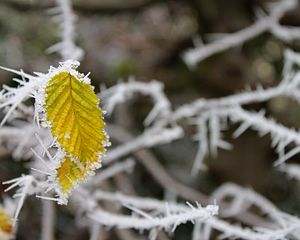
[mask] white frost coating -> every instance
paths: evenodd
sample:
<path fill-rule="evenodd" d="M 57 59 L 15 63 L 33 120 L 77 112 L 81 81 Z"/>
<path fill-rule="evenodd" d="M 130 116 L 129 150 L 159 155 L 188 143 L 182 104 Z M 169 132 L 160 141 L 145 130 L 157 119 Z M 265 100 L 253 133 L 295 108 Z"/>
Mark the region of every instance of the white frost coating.
<path fill-rule="evenodd" d="M 252 205 L 257 206 L 263 213 L 268 215 L 271 219 L 273 221 L 282 227 L 283 227 L 287 224 L 282 221 L 287 217 L 284 213 L 277 209 L 275 205 L 265 198 L 257 193 L 250 189 L 244 188 L 239 187 L 239 186 L 232 183 L 227 183 L 220 186 L 217 190 L 213 192 L 211 198 L 216 199 L 219 203 L 224 201 L 226 198 L 231 197 L 233 198 L 229 207 L 224 211 L 223 216 L 232 217 L 246 211 Z"/>
<path fill-rule="evenodd" d="M 270 11 L 269 16 L 262 16 L 258 15 L 259 18 L 257 22 L 250 26 L 235 33 L 231 34 L 227 34 L 226 36 L 205 45 L 201 45 L 193 49 L 191 49 L 185 52 L 183 57 L 185 62 L 190 66 L 194 66 L 198 63 L 207 58 L 211 56 L 224 51 L 230 48 L 238 46 L 251 39 L 267 31 L 271 32 L 274 36 L 282 40 L 282 41 L 289 42 L 300 38 L 300 32 L 299 28 L 289 27 L 283 27 L 279 22 L 280 20 L 287 11 L 292 10 L 297 6 L 298 2 L 297 0 L 282 0 L 275 2 L 269 6 Z"/>
<path fill-rule="evenodd" d="M 153 127 L 148 129 L 142 134 L 131 141 L 125 143 L 113 149 L 108 151 L 105 157 L 104 164 L 108 164 L 113 161 L 117 160 L 119 158 L 128 154 L 136 151 L 144 147 L 151 147 L 160 144 L 165 144 L 181 138 L 183 134 L 183 130 L 180 126 L 175 126 L 171 128 L 153 128 Z"/>
<path fill-rule="evenodd" d="M 42 232 L 41 240 L 55 240 L 54 234 L 55 222 L 55 208 L 56 206 L 54 202 L 52 201 L 43 201 L 42 204 L 42 229 L 41 234 Z"/>
<path fill-rule="evenodd" d="M 96 187 L 109 178 L 110 178 L 121 172 L 125 171 L 130 172 L 132 171 L 135 165 L 135 161 L 132 159 L 130 158 L 122 162 L 116 163 L 109 167 L 105 169 L 102 169 L 96 176 L 91 179 L 88 179 L 91 181 L 87 181 L 87 185 L 89 185 L 96 186 Z"/>
<path fill-rule="evenodd" d="M 197 221 L 204 222 L 211 218 L 218 213 L 218 207 L 215 205 L 210 205 L 203 207 L 196 203 L 196 207 L 190 204 L 185 205 L 174 203 L 167 204 L 166 202 L 159 201 L 155 199 L 132 197 L 121 194 L 111 193 L 105 192 L 98 190 L 91 196 L 85 189 L 79 189 L 73 197 L 75 202 L 80 203 L 85 202 L 85 206 L 84 210 L 89 218 L 105 226 L 117 226 L 120 228 L 134 228 L 142 230 L 155 230 L 157 228 L 165 230 L 170 230 L 174 231 L 178 225 L 185 223 L 188 221 L 193 221 L 197 219 Z M 101 200 L 114 201 L 118 202 L 131 210 L 132 210 L 132 216 L 125 216 L 111 213 L 106 211 L 99 206 L 97 206 L 97 200 Z M 151 210 L 151 213 L 143 211 L 145 210 Z"/>
<path fill-rule="evenodd" d="M 165 95 L 163 91 L 163 84 L 157 81 L 153 80 L 149 82 L 145 83 L 136 81 L 134 78 L 130 78 L 127 82 L 120 82 L 119 84 L 108 89 L 103 90 L 100 95 L 102 100 L 104 100 L 105 104 L 104 108 L 107 110 L 108 114 L 112 113 L 116 105 L 125 102 L 135 94 L 133 93 L 138 93 L 144 95 L 149 95 L 153 100 L 154 106 L 144 121 L 144 123 L 146 126 L 153 122 L 157 118 L 162 118 L 169 115 L 171 112 L 171 105 L 168 99 Z"/>
<path fill-rule="evenodd" d="M 224 232 L 223 236 L 227 238 L 232 237 L 241 237 L 244 239 L 254 239 L 252 240 L 260 239 L 264 240 L 269 239 L 269 240 L 276 239 L 299 239 L 300 219 L 291 215 L 289 215 L 281 211 L 267 199 L 255 192 L 249 189 L 245 189 L 233 184 L 228 183 L 221 186 L 212 194 L 212 198 L 216 198 L 218 201 L 222 201 L 229 197 L 233 197 L 229 206 L 226 210 L 225 214 L 232 217 L 245 212 L 252 205 L 256 206 L 265 214 L 269 217 L 270 221 L 269 228 L 262 227 L 258 227 L 253 231 L 249 229 L 245 229 L 242 231 L 234 226 L 229 226 L 226 222 L 222 222 L 216 219 L 211 226 Z"/>
<path fill-rule="evenodd" d="M 56 0 L 57 6 L 51 12 L 55 12 L 54 20 L 59 23 L 60 31 L 61 42 L 54 45 L 47 49 L 48 53 L 58 52 L 61 56 L 61 60 L 66 60 L 70 59 L 75 60 L 81 60 L 84 54 L 83 50 L 75 45 L 75 28 L 76 16 L 73 14 L 70 0 Z"/>
<path fill-rule="evenodd" d="M 280 170 L 286 173 L 289 177 L 298 180 L 296 181 L 300 181 L 300 168 L 299 164 L 284 164 L 280 166 Z"/>
<path fill-rule="evenodd" d="M 242 188 L 232 184 L 225 184 L 218 189 L 213 195 L 219 200 L 228 196 L 233 196 L 237 198 L 242 198 L 242 201 L 245 201 L 247 207 L 251 204 L 257 205 L 262 211 L 273 217 L 274 221 L 271 221 L 268 228 L 264 227 L 250 229 L 252 228 L 244 228 L 237 225 L 230 224 L 223 220 L 216 217 L 212 217 L 205 221 L 194 221 L 202 224 L 205 238 L 209 240 L 211 229 L 215 229 L 223 233 L 223 238 L 237 238 L 253 240 L 263 240 L 284 239 L 284 237 L 291 236 L 300 239 L 297 231 L 300 227 L 300 220 L 297 218 L 282 212 L 266 199 L 253 191 Z M 154 216 L 161 215 L 170 216 L 191 211 L 192 206 L 188 204 L 189 206 L 177 203 L 168 203 L 167 206 L 164 202 L 149 198 L 134 197 L 118 193 L 111 193 L 97 190 L 92 197 L 92 199 L 116 202 L 124 206 L 129 206 L 130 209 L 136 209 L 144 216 L 142 220 L 136 216 L 126 217 L 126 218 L 106 212 L 102 209 L 97 213 L 92 213 L 91 215 L 94 220 L 108 226 L 130 227 L 134 228 L 139 226 L 139 229 L 145 229 L 138 224 L 148 223 L 144 226 L 150 226 L 155 225 L 156 222 L 152 220 L 151 212 L 156 213 Z M 236 209 L 239 211 L 231 212 L 237 215 L 243 212 L 244 208 L 239 208 L 239 202 L 234 200 L 228 210 Z M 106 223 L 104 219 L 111 219 Z"/>
<path fill-rule="evenodd" d="M 188 221 L 195 221 L 193 220 L 202 221 L 207 221 L 211 217 L 217 214 L 218 210 L 218 206 L 209 205 L 211 206 L 203 207 L 203 208 L 199 206 L 193 209 L 192 207 L 190 211 L 174 214 L 170 214 L 165 216 L 159 217 L 152 217 L 148 215 L 150 217 L 130 217 L 119 215 L 113 214 L 101 209 L 99 209 L 92 214 L 88 216 L 95 221 L 107 226 L 116 226 L 119 228 L 130 228 L 143 230 L 147 230 L 155 228 L 160 228 L 166 230 L 171 229 L 173 233 L 177 226 Z"/>
<path fill-rule="evenodd" d="M 204 111 L 199 115 L 198 119 L 195 123 L 199 125 L 203 130 L 206 125 L 203 126 L 203 121 L 209 121 L 212 125 L 210 129 L 210 136 L 217 136 L 214 141 L 210 141 L 210 145 L 202 143 L 206 141 L 207 137 L 199 135 L 200 146 L 199 150 L 201 153 L 195 160 L 194 166 L 198 168 L 198 165 L 201 166 L 203 159 L 209 152 L 208 146 L 213 149 L 218 147 L 225 148 L 229 147 L 225 141 L 221 139 L 220 128 L 210 119 L 218 119 L 218 121 L 226 121 L 227 117 L 231 122 L 241 124 L 239 128 L 233 133 L 233 137 L 238 137 L 249 128 L 256 130 L 261 137 L 267 134 L 271 134 L 272 140 L 272 147 L 274 147 L 279 155 L 279 159 L 275 162 L 275 166 L 281 164 L 299 152 L 300 138 L 300 132 L 277 123 L 273 120 L 265 117 L 263 112 L 256 113 L 243 110 L 241 107 L 234 107 L 223 108 L 217 109 L 219 108 Z M 285 152 L 285 147 L 291 143 L 297 146 L 288 152 Z"/>
<path fill-rule="evenodd" d="M 170 118 L 175 121 L 182 118 L 188 118 L 196 116 L 196 120 L 190 122 L 198 126 L 198 133 L 195 139 L 199 141 L 199 148 L 196 155 L 192 173 L 195 174 L 205 166 L 203 162 L 205 158 L 209 153 L 216 154 L 218 148 L 230 150 L 232 146 L 222 139 L 221 131 L 228 127 L 227 118 L 234 123 L 238 122 L 242 125 L 234 132 L 233 137 L 237 137 L 249 128 L 259 131 L 260 136 L 270 132 L 272 139 L 272 146 L 275 147 L 279 155 L 279 158 L 275 165 L 279 165 L 296 154 L 300 151 L 300 133 L 293 129 L 285 127 L 275 122 L 264 117 L 264 110 L 257 113 L 253 113 L 246 111 L 239 107 L 246 104 L 266 101 L 279 96 L 285 96 L 294 99 L 300 104 L 300 72 L 294 70 L 293 66 L 300 67 L 299 54 L 287 49 L 285 53 L 285 65 L 283 71 L 283 79 L 280 84 L 274 87 L 266 89 L 258 86 L 256 90 L 243 92 L 226 97 L 215 99 L 200 99 L 180 107 L 171 114 Z M 286 154 L 285 148 L 289 143 L 293 143 L 295 147 Z"/>
<path fill-rule="evenodd" d="M 113 214 L 101 209 L 89 214 L 89 217 L 95 221 L 107 226 L 116 226 L 120 228 L 132 228 L 144 230 L 149 230 L 155 228 L 174 231 L 177 226 L 188 221 L 192 221 L 196 220 L 200 222 L 205 222 L 213 216 L 218 214 L 218 207 L 215 205 L 210 205 L 203 207 L 196 203 L 196 207 L 190 204 L 187 206 L 174 203 L 167 203 L 153 199 L 131 197 L 120 194 L 109 193 L 100 191 L 98 189 L 92 197 L 99 200 L 117 201 L 131 210 L 139 216 L 124 216 Z M 156 210 L 159 216 L 153 215 L 143 210 Z"/>
<path fill-rule="evenodd" d="M 299 71 L 295 73 L 291 68 L 292 64 L 296 64 L 300 65 L 294 60 L 298 58 L 294 58 L 300 54 L 294 53 L 293 58 L 289 58 L 292 56 L 291 51 L 286 55 L 286 65 L 289 66 L 283 74 L 283 80 L 277 86 L 265 89 L 261 86 L 259 86 L 255 89 L 251 91 L 248 90 L 246 91 L 228 96 L 215 99 L 199 99 L 191 103 L 186 104 L 181 106 L 171 114 L 170 118 L 171 118 L 175 121 L 185 118 L 193 117 L 203 110 L 212 109 L 219 109 L 231 106 L 243 105 L 253 103 L 264 102 L 276 97 L 281 96 L 287 96 L 299 101 L 300 91 L 300 73 Z"/>
<path fill-rule="evenodd" d="M 37 77 L 24 73 L 22 70 L 20 71 L 15 70 L 3 67 L 0 66 L 1 69 L 14 73 L 22 77 L 22 79 L 12 79 L 18 83 L 19 83 L 19 87 L 18 88 L 14 88 L 10 87 L 4 85 L 2 90 L 0 93 L 0 109 L 8 108 L 8 109 L 4 117 L 1 121 L 1 126 L 3 126 L 7 121 L 11 115 L 22 102 L 23 102 L 32 96 L 37 88 L 39 84 L 39 80 Z"/>
<path fill-rule="evenodd" d="M 25 199 L 28 194 L 32 194 L 34 191 L 31 186 L 34 179 L 32 176 L 28 175 L 24 175 L 18 178 L 3 182 L 3 184 L 12 184 L 4 190 L 6 192 L 16 187 L 20 187 L 14 195 L 15 198 L 19 197 L 19 201 L 17 204 L 16 210 L 15 210 L 13 222 L 13 226 L 15 226 L 22 207 L 24 203 Z"/>

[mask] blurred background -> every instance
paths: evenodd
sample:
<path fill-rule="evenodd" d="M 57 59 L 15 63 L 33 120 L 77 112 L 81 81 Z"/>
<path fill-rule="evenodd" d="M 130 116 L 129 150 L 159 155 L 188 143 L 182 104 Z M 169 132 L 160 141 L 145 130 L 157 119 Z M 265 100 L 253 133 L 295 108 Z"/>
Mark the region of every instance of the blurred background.
<path fill-rule="evenodd" d="M 193 47 L 193 38 L 198 34 L 206 42 L 221 36 L 213 33 L 231 33 L 242 29 L 252 24 L 256 19 L 255 10 L 259 8 L 264 9 L 268 1 L 256 0 L 125 0 L 74 0 L 74 11 L 78 17 L 77 28 L 77 43 L 86 52 L 79 70 L 84 73 L 90 72 L 93 85 L 99 90 L 101 85 L 112 86 L 121 80 L 126 81 L 131 75 L 140 81 L 160 80 L 164 85 L 166 93 L 174 107 L 190 102 L 201 97 L 209 98 L 226 96 L 242 90 L 247 86 L 255 87 L 258 83 L 266 87 L 277 85 L 280 80 L 283 63 L 283 50 L 287 47 L 300 51 L 300 41 L 287 45 L 267 33 L 255 38 L 244 45 L 206 59 L 192 70 L 182 61 L 182 54 L 187 49 Z M 237 127 L 232 125 L 225 133 L 224 138 L 235 146 L 232 151 L 220 151 L 217 157 L 205 160 L 210 169 L 192 178 L 190 174 L 198 143 L 193 141 L 192 137 L 196 132 L 194 126 L 183 123 L 186 130 L 185 138 L 172 143 L 152 148 L 151 152 L 161 162 L 172 177 L 207 195 L 224 182 L 231 182 L 252 188 L 265 196 L 283 210 L 298 215 L 300 211 L 300 193 L 298 184 L 271 166 L 277 156 L 270 146 L 270 136 L 259 138 L 255 132 L 248 131 L 237 139 L 232 139 L 231 134 Z M 46 72 L 51 64 L 57 67 L 59 55 L 46 53 L 47 48 L 59 41 L 58 27 L 47 11 L 56 4 L 50 0 L 0 0 L 0 65 L 29 72 Z M 133 135 L 143 132 L 143 120 L 151 108 L 150 99 L 139 96 L 119 107 L 107 121 L 121 126 Z M 273 99 L 267 103 L 247 107 L 255 110 L 265 108 L 267 113 L 286 126 L 300 127 L 300 110 L 298 105 L 290 99 L 282 97 Z M 17 238 L 26 240 L 39 239 L 40 229 L 40 205 L 37 199 L 29 197 L 20 217 L 21 223 Z M 57 216 L 57 239 L 67 240 L 88 239 L 88 232 L 86 228 L 77 226 L 73 214 L 64 207 L 58 207 Z M 148 196 L 164 199 L 164 190 L 143 167 L 138 164 L 130 177 L 134 184 L 134 190 L 141 196 Z M 28 172 L 25 162 L 14 162 L 4 146 L 0 148 L 0 182 L 4 181 Z M 300 26 L 300 6 L 284 16 L 280 22 L 284 25 Z M 172 239 L 190 239 L 192 225 L 188 224 L 178 227 Z M 0 70 L 0 84 L 14 85 L 11 74 Z M 121 239 L 116 232 L 112 231 L 102 239 L 113 240 Z M 290 162 L 298 162 L 300 157 L 296 155 Z M 135 239 L 147 239 L 137 235 Z"/>

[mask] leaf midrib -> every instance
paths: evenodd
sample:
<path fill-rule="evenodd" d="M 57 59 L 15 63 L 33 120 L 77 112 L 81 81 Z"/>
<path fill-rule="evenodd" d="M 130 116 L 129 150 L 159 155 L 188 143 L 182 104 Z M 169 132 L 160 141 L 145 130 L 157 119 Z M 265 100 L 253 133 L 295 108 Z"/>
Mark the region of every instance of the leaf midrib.
<path fill-rule="evenodd" d="M 77 111 L 75 111 L 75 106 L 76 104 L 73 99 L 73 94 L 72 79 L 72 75 L 69 73 L 68 72 L 69 76 L 70 91 L 71 101 L 71 107 L 74 117 L 74 124 L 78 124 L 76 125 L 81 126 L 81 124 L 79 120 L 78 121 Z M 80 152 L 78 157 L 81 157 L 83 149 L 89 151 L 90 151 L 89 148 L 86 147 L 86 145 L 85 141 L 82 141 L 83 137 L 79 126 L 78 131 L 78 137 L 80 137 L 80 141 L 83 147 L 80 147 Z M 78 159 L 81 161 L 84 159 Z M 74 140 L 77 141 L 77 139 Z M 80 115 L 79 118 L 81 117 Z M 86 153 L 85 155 L 87 155 Z M 73 127 L 72 128 L 73 130 Z"/>

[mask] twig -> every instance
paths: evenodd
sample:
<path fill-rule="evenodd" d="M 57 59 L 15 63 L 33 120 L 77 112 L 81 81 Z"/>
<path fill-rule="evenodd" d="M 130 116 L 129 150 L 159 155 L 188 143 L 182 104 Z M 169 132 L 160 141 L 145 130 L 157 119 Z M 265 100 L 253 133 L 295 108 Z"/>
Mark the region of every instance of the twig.
<path fill-rule="evenodd" d="M 51 201 L 42 201 L 42 226 L 41 239 L 44 240 L 52 240 L 56 239 L 54 237 L 55 230 L 54 228 L 55 222 L 55 203 Z"/>
<path fill-rule="evenodd" d="M 198 63 L 207 58 L 213 55 L 224 51 L 230 48 L 238 46 L 251 39 L 267 31 L 269 31 L 274 35 L 280 39 L 288 42 L 292 40 L 300 38 L 300 33 L 299 29 L 294 28 L 290 28 L 284 27 L 280 25 L 279 21 L 282 17 L 287 11 L 291 10 L 297 6 L 297 0 L 280 0 L 282 1 L 275 2 L 271 8 L 269 16 L 263 17 L 258 21 L 249 27 L 232 34 L 227 34 L 229 35 L 206 45 L 202 45 L 194 49 L 189 50 L 184 53 L 184 59 L 186 63 L 190 66 L 194 66 Z"/>
<path fill-rule="evenodd" d="M 76 18 L 72 11 L 72 7 L 70 1 L 72 0 L 56 0 L 58 7 L 54 8 L 53 12 L 59 12 L 59 15 L 55 16 L 55 20 L 60 24 L 60 28 L 61 42 L 57 43 L 46 50 L 50 53 L 54 52 L 58 52 L 61 56 L 62 60 L 70 60 L 68 59 L 77 60 L 81 60 L 83 56 L 83 50 L 75 45 L 75 24 Z"/>
<path fill-rule="evenodd" d="M 161 165 L 149 151 L 142 149 L 136 149 L 140 151 L 132 152 L 138 161 L 146 167 L 146 168 L 154 178 L 160 184 L 166 189 L 190 201 L 198 201 L 204 203 L 206 203 L 207 198 L 205 196 L 189 187 L 171 178 Z M 116 139 L 121 142 L 130 142 L 133 138 L 133 136 L 123 129 L 117 126 L 111 126 L 108 131 L 109 131 L 111 137 Z M 108 157 L 110 156 L 108 153 Z M 105 160 L 104 163 L 105 165 Z"/>

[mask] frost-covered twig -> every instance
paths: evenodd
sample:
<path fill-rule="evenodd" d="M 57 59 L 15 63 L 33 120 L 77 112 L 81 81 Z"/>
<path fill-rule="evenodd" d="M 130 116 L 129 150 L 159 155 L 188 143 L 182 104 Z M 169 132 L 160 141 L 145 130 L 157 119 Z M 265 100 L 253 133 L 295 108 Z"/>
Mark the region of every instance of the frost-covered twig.
<path fill-rule="evenodd" d="M 168 212 L 168 208 L 166 206 L 166 215 L 159 217 L 154 217 L 138 209 L 129 207 L 139 215 L 143 217 L 125 216 L 110 213 L 102 209 L 98 209 L 93 213 L 88 216 L 95 221 L 107 226 L 116 226 L 119 228 L 131 228 L 143 230 L 148 230 L 156 228 L 167 230 L 172 229 L 173 232 L 178 225 L 185 223 L 188 221 L 192 221 L 196 220 L 205 222 L 211 217 L 218 213 L 218 206 L 210 205 L 206 207 L 197 206 L 193 207 L 191 206 L 190 210 L 178 213 L 173 213 Z"/>
<path fill-rule="evenodd" d="M 30 151 L 31 148 L 35 149 L 39 152 L 40 147 L 37 141 L 34 137 L 34 134 L 40 134 L 38 135 L 48 143 L 48 139 L 51 140 L 48 132 L 43 129 L 38 128 L 37 126 L 27 122 L 23 121 L 14 121 L 10 127 L 4 126 L 0 128 L 0 143 L 4 145 L 12 154 L 13 158 L 17 160 L 22 159 L 30 159 L 33 155 L 32 151 Z"/>
<path fill-rule="evenodd" d="M 94 222 L 91 227 L 90 240 L 98 240 L 99 238 L 100 233 L 101 229 L 102 229 L 101 224 L 100 224 L 96 222 Z"/>
<path fill-rule="evenodd" d="M 109 178 L 114 176 L 119 173 L 125 171 L 131 171 L 133 168 L 135 164 L 135 161 L 132 159 L 130 158 L 122 162 L 116 163 L 113 165 L 105 169 L 101 169 L 101 171 L 92 178 L 87 184 L 89 185 L 96 186 L 100 185 L 103 181 Z"/>
<path fill-rule="evenodd" d="M 103 163 L 106 164 L 119 158 L 133 152 L 145 147 L 150 147 L 154 146 L 158 144 L 162 144 L 171 142 L 181 137 L 182 137 L 183 132 L 182 128 L 178 126 L 175 126 L 171 128 L 151 128 L 147 129 L 144 133 L 129 142 L 119 146 L 112 150 L 108 151 Z"/>
<path fill-rule="evenodd" d="M 96 190 L 94 194 L 93 193 L 93 198 L 97 200 L 103 200 L 117 202 L 122 205 L 127 205 L 132 206 L 145 210 L 154 210 L 161 212 L 165 212 L 166 210 L 166 204 L 161 201 L 155 199 L 149 198 L 143 198 L 128 196 L 121 193 L 115 192 L 117 193 L 112 193 L 99 190 Z M 173 212 L 177 212 L 186 211 L 188 206 L 184 205 L 177 204 L 171 202 L 167 204 L 168 209 L 171 213 Z"/>
<path fill-rule="evenodd" d="M 55 213 L 55 203 L 52 201 L 42 201 L 42 224 L 41 239 L 44 240 L 54 240 L 55 238 L 54 239 Z"/>
<path fill-rule="evenodd" d="M 10 186 L 5 189 L 5 191 L 8 191 L 16 187 L 20 187 L 17 191 L 14 196 L 15 198 L 19 197 L 20 198 L 14 215 L 13 223 L 14 227 L 18 219 L 19 214 L 24 203 L 25 199 L 28 194 L 31 194 L 32 190 L 30 188 L 34 179 L 31 175 L 26 175 L 7 181 L 3 182 L 3 184 L 11 184 Z"/>
<path fill-rule="evenodd" d="M 294 223 L 284 228 L 275 229 L 257 228 L 258 229 L 243 228 L 237 225 L 231 224 L 225 221 L 215 218 L 213 218 L 207 222 L 208 225 L 217 230 L 224 233 L 220 235 L 220 238 L 226 239 L 235 238 L 239 238 L 249 240 L 264 240 L 283 239 L 287 239 L 286 237 L 288 236 L 295 231 L 300 227 L 299 223 Z M 299 236 L 296 238 L 294 239 L 299 239 Z"/>
<path fill-rule="evenodd" d="M 300 92 L 300 71 L 295 74 L 293 72 L 289 72 L 284 78 L 280 84 L 274 87 L 263 89 L 262 87 L 258 87 L 256 90 L 248 91 L 243 92 L 224 97 L 213 99 L 199 99 L 191 103 L 181 106 L 173 112 L 170 117 L 173 121 L 177 121 L 184 118 L 188 118 L 197 115 L 202 111 L 210 109 L 220 109 L 225 108 L 229 106 L 244 105 L 254 103 L 264 102 L 276 97 L 282 96 L 286 96 L 298 99 Z"/>
<path fill-rule="evenodd" d="M 257 22 L 250 26 L 244 29 L 232 34 L 228 34 L 227 36 L 208 44 L 199 46 L 194 49 L 189 50 L 185 52 L 184 57 L 185 62 L 189 65 L 192 66 L 196 65 L 199 62 L 217 53 L 222 52 L 230 48 L 240 45 L 249 40 L 267 31 L 271 32 L 275 36 L 283 41 L 288 42 L 300 38 L 300 32 L 299 28 L 287 27 L 283 27 L 279 22 L 280 20 L 287 11 L 291 10 L 296 7 L 298 2 L 295 0 L 281 0 L 270 5 L 270 11 L 269 16 L 259 16 L 260 18 Z"/>
<path fill-rule="evenodd" d="M 88 193 L 85 189 L 78 189 L 73 196 L 73 201 L 79 203 L 85 203 L 80 205 L 82 207 L 81 211 L 86 213 L 89 218 L 105 226 L 116 226 L 119 228 L 133 228 L 143 230 L 149 230 L 157 228 L 165 230 L 174 230 L 179 225 L 191 221 L 197 220 L 203 222 L 207 221 L 210 218 L 218 213 L 218 206 L 214 205 L 209 205 L 205 207 L 201 207 L 197 202 L 195 207 L 190 204 L 186 205 L 177 205 L 174 203 L 168 204 L 159 200 L 143 198 L 137 198 L 126 196 L 122 194 L 106 193 L 98 190 L 93 194 Z M 119 215 L 108 212 L 99 206 L 98 205 L 97 200 L 118 201 L 119 198 L 121 204 L 133 211 L 134 215 L 130 216 Z M 150 210 L 155 210 L 151 214 L 143 211 L 148 208 Z"/>
<path fill-rule="evenodd" d="M 23 78 L 22 79 L 18 79 L 14 78 L 13 80 L 19 84 L 19 87 L 15 88 L 6 86 L 4 84 L 3 89 L 0 93 L 0 109 L 7 109 L 6 113 L 4 117 L 1 121 L 0 127 L 1 126 L 3 126 L 9 118 L 15 109 L 23 102 L 32 96 L 39 83 L 38 78 L 29 74 L 24 73 L 22 70 L 18 71 L 0 66 L 0 68 L 6 71 L 9 71 L 19 75 Z"/>
<path fill-rule="evenodd" d="M 274 120 L 265 118 L 263 113 L 252 113 L 244 110 L 240 108 L 235 108 L 228 110 L 231 121 L 236 122 L 241 122 L 243 123 L 235 132 L 233 136 L 238 137 L 242 133 L 249 127 L 250 127 L 259 132 L 259 135 L 262 136 L 270 132 L 272 139 L 272 146 L 275 147 L 279 155 L 279 158 L 275 164 L 277 165 L 282 163 L 294 155 L 299 151 L 300 140 L 300 135 L 299 131 L 289 128 L 275 122 Z M 286 153 L 285 152 L 285 148 L 289 143 L 293 143 L 297 146 L 295 148 Z"/>
<path fill-rule="evenodd" d="M 222 147 L 226 149 L 227 145 L 221 138 L 220 135 L 221 128 L 219 126 L 219 122 L 228 118 L 234 123 L 241 123 L 240 127 L 233 133 L 233 137 L 238 137 L 249 128 L 256 130 L 260 136 L 267 134 L 271 134 L 272 142 L 272 147 L 274 147 L 279 155 L 279 159 L 275 162 L 275 166 L 281 164 L 296 154 L 300 151 L 300 132 L 277 123 L 273 120 L 265 117 L 263 112 L 256 113 L 247 111 L 237 106 L 236 107 L 222 108 L 218 109 L 218 108 L 209 110 L 200 114 L 195 124 L 199 124 L 202 129 L 206 129 L 206 125 L 203 124 L 203 121 L 209 121 L 212 125 L 210 129 L 211 137 L 217 136 L 215 140 L 210 142 L 210 144 L 201 145 L 201 142 L 207 141 L 208 136 L 199 136 L 200 146 L 199 150 L 202 155 L 197 155 L 194 166 L 196 167 L 201 166 L 203 159 L 209 151 L 208 152 L 208 147 L 213 148 Z M 285 152 L 285 147 L 292 142 L 296 146 L 288 152 Z M 213 123 L 211 119 L 216 119 Z"/>
<path fill-rule="evenodd" d="M 237 225 L 233 225 L 223 220 L 213 217 L 201 223 L 206 226 L 206 236 L 210 234 L 209 228 L 216 229 L 223 233 L 224 238 L 231 237 L 254 240 L 264 240 L 279 239 L 275 237 L 284 237 L 291 234 L 300 227 L 299 219 L 282 213 L 280 216 L 286 224 L 279 227 L 275 230 L 271 228 L 258 228 L 260 229 L 243 228 Z M 189 210 L 188 206 L 176 203 L 170 203 L 166 204 L 160 201 L 153 199 L 127 196 L 120 193 L 110 193 L 97 190 L 92 197 L 96 199 L 108 201 L 117 202 L 121 205 L 130 206 L 133 208 L 141 209 L 144 211 L 153 211 L 157 214 L 165 213 L 166 211 L 170 214 L 175 213 L 181 213 Z M 249 196 L 251 201 L 260 200 L 256 203 L 260 206 L 260 201 L 264 202 L 262 208 L 266 211 L 270 209 L 268 206 L 269 202 L 256 193 L 249 191 L 247 196 Z M 120 227 L 128 227 L 131 223 L 124 223 L 125 220 L 130 221 L 129 219 L 119 219 L 119 216 L 113 215 L 112 223 L 108 225 L 116 225 Z M 239 192 L 239 197 L 243 196 L 242 192 Z M 110 214 L 105 216 L 109 218 L 112 216 Z M 99 214 L 104 212 L 100 210 Z M 237 186 L 236 190 L 240 190 Z M 265 204 L 268 208 L 264 208 Z M 104 219 L 104 217 L 97 216 Z M 132 223 L 133 226 L 136 223 Z"/>
<path fill-rule="evenodd" d="M 289 235 L 293 235 L 297 240 L 299 237 L 296 230 L 299 230 L 300 226 L 300 219 L 291 215 L 289 215 L 281 211 L 273 204 L 268 200 L 262 196 L 255 192 L 249 189 L 245 189 L 238 186 L 234 184 L 228 183 L 218 188 L 212 195 L 212 197 L 222 201 L 229 197 L 234 199 L 231 200 L 230 206 L 224 213 L 228 216 L 232 216 L 240 214 L 248 209 L 252 205 L 254 205 L 260 209 L 262 213 L 267 215 L 271 219 L 273 224 L 270 224 L 270 229 L 261 228 L 257 228 L 257 239 L 273 239 L 272 237 L 278 237 L 275 239 L 279 239 L 278 236 L 283 237 Z M 278 235 L 276 236 L 272 231 L 273 228 L 276 229 Z M 253 234 L 249 234 L 249 236 L 245 239 L 252 239 L 251 236 Z M 231 233 L 227 233 L 227 237 L 231 236 Z M 256 239 L 254 236 L 253 239 Z"/>
<path fill-rule="evenodd" d="M 75 45 L 75 28 L 76 16 L 73 14 L 70 0 L 56 0 L 58 6 L 50 11 L 58 15 L 54 16 L 54 20 L 60 24 L 60 34 L 62 41 L 50 47 L 47 51 L 50 53 L 54 52 L 58 52 L 61 56 L 62 60 L 66 60 L 70 59 L 75 60 L 80 60 L 83 56 L 83 50 Z"/>
<path fill-rule="evenodd" d="M 211 195 L 211 199 L 216 199 L 220 202 L 224 201 L 226 198 L 231 197 L 233 198 L 228 208 L 225 209 L 222 214 L 224 216 L 231 217 L 237 215 L 246 211 L 252 205 L 257 206 L 263 213 L 268 215 L 273 221 L 277 223 L 282 227 L 286 225 L 284 222 L 286 215 L 278 209 L 275 205 L 265 198 L 252 190 L 251 189 L 243 188 L 231 183 L 226 183 L 221 186 Z"/>
<path fill-rule="evenodd" d="M 163 91 L 163 84 L 157 81 L 153 80 L 149 82 L 145 83 L 136 81 L 131 77 L 128 82 L 124 83 L 122 82 L 108 89 L 101 92 L 101 97 L 103 97 L 105 104 L 104 108 L 111 114 L 114 109 L 116 105 L 124 102 L 131 98 L 134 93 L 139 93 L 143 95 L 149 95 L 153 99 L 154 105 L 153 109 L 150 112 L 144 121 L 145 125 L 148 125 L 153 122 L 154 119 L 158 118 L 162 118 L 170 114 L 171 110 L 171 106 L 169 101 Z"/>

